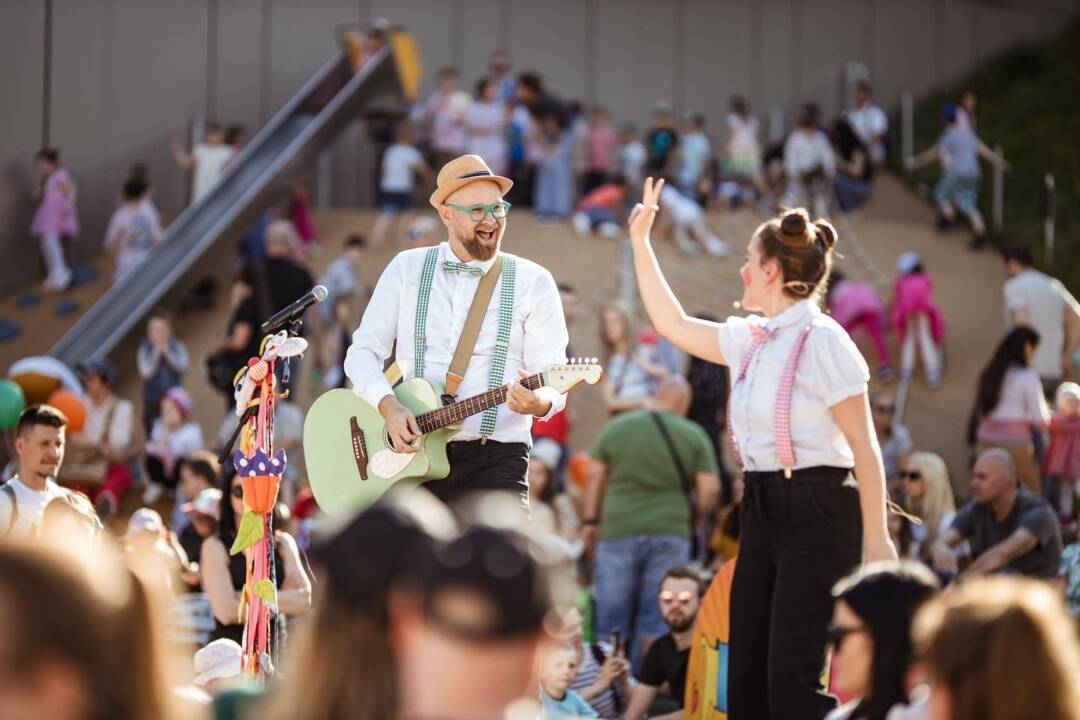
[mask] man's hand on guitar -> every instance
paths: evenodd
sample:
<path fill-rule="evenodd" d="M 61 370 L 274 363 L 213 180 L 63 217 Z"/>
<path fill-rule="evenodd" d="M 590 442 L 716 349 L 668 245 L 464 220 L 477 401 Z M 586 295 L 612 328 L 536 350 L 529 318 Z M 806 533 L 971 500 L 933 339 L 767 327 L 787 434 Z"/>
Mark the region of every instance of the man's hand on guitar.
<path fill-rule="evenodd" d="M 388 395 L 380 401 L 378 409 L 386 424 L 386 430 L 395 451 L 407 453 L 415 453 L 419 449 L 412 445 L 419 439 L 421 434 L 414 415 L 393 395 Z"/>
<path fill-rule="evenodd" d="M 506 403 L 508 408 L 513 412 L 520 414 L 541 417 L 547 414 L 551 407 L 551 402 L 542 399 L 533 391 L 518 381 L 509 384 Z M 521 380 L 530 376 L 526 371 L 519 369 L 518 373 Z"/>

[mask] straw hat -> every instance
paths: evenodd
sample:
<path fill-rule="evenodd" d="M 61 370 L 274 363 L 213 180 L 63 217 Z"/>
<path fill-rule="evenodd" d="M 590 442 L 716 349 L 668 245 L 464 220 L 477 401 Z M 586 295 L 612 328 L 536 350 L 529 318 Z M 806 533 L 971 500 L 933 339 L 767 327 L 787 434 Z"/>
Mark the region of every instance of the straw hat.
<path fill-rule="evenodd" d="M 442 206 L 449 195 L 469 183 L 481 180 L 493 181 L 498 184 L 502 194 L 506 194 L 514 184 L 510 179 L 500 176 L 494 175 L 485 161 L 480 156 L 473 154 L 461 156 L 447 163 L 440 171 L 437 178 L 437 186 L 430 198 L 431 205 L 437 209 Z"/>

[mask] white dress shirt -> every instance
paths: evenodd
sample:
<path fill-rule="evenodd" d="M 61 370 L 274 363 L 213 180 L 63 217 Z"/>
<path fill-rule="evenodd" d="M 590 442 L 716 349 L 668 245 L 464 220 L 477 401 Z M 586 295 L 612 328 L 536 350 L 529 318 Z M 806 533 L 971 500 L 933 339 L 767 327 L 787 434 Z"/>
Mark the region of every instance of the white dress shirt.
<path fill-rule="evenodd" d="M 419 286 L 427 247 L 400 252 L 383 271 L 345 358 L 344 368 L 358 395 L 374 406 L 393 391 L 382 373 L 396 338 L 396 359 L 405 378 L 414 377 L 415 365 L 414 328 Z M 568 335 L 557 286 L 550 272 L 530 260 L 514 256 L 516 263 L 513 317 L 504 381 L 517 381 L 519 368 L 535 374 L 548 365 L 565 363 Z M 452 273 L 442 270 L 443 261 L 460 262 L 446 241 L 439 246 L 439 255 L 432 286 L 426 328 L 425 379 L 443 383 L 480 278 L 462 273 Z M 504 277 L 500 277 L 487 311 L 471 359 L 457 393 L 458 400 L 488 391 L 489 373 L 497 333 L 501 287 Z M 532 417 L 511 412 L 505 405 L 500 406 L 491 441 L 531 443 Z M 452 441 L 480 439 L 481 413 L 468 418 Z M 565 407 L 565 396 L 546 386 L 535 392 L 552 406 L 544 421 Z M 486 272 L 495 260 L 468 262 Z"/>
<path fill-rule="evenodd" d="M 869 373 L 867 363 L 845 330 L 810 301 L 800 301 L 769 320 L 761 316 L 729 317 L 720 327 L 718 335 L 719 346 L 731 370 L 732 384 L 729 422 L 735 435 L 746 471 L 777 471 L 783 468 L 776 452 L 774 413 L 778 389 L 788 358 L 801 331 L 810 323 L 813 327 L 807 338 L 797 366 L 791 406 L 791 433 L 796 460 L 795 469 L 819 466 L 850 468 L 854 467 L 854 455 L 829 409 L 845 399 L 868 392 Z M 751 360 L 744 380 L 735 384 L 744 357 L 752 342 L 751 325 L 761 325 L 777 334 L 760 346 Z"/>
<path fill-rule="evenodd" d="M 868 102 L 861 107 L 851 109 L 847 111 L 846 116 L 850 125 L 860 139 L 869 146 L 872 160 L 876 163 L 880 163 L 884 158 L 884 145 L 882 139 L 888 132 L 888 120 L 886 115 L 880 107 Z M 879 138 L 871 145 L 871 139 L 875 137 Z"/>

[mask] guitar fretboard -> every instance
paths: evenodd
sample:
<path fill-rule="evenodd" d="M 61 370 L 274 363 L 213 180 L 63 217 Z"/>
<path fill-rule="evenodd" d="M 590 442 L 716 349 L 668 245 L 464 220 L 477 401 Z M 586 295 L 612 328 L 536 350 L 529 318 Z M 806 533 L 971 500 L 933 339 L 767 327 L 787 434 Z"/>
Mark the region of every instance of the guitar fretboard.
<path fill-rule="evenodd" d="M 460 423 L 469 417 L 501 404 L 505 402 L 508 390 L 505 385 L 495 389 L 419 415 L 416 419 L 421 433 L 430 433 L 447 426 Z M 523 379 L 521 383 L 531 390 L 535 390 L 543 386 L 543 375 L 539 373 Z"/>

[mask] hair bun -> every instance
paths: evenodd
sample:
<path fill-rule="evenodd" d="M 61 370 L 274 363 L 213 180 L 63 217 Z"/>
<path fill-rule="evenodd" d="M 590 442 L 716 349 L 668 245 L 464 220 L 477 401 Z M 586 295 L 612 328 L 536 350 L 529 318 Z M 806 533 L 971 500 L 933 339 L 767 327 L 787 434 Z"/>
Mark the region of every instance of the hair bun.
<path fill-rule="evenodd" d="M 784 244 L 797 247 L 809 246 L 815 239 L 813 233 L 809 233 L 810 219 L 806 210 L 802 208 L 796 208 L 785 211 L 781 218 L 780 225 L 781 236 Z"/>
<path fill-rule="evenodd" d="M 838 234 L 834 226 L 827 220 L 818 218 L 814 223 L 818 237 L 821 239 L 826 249 L 831 250 L 835 244 L 838 238 Z"/>

